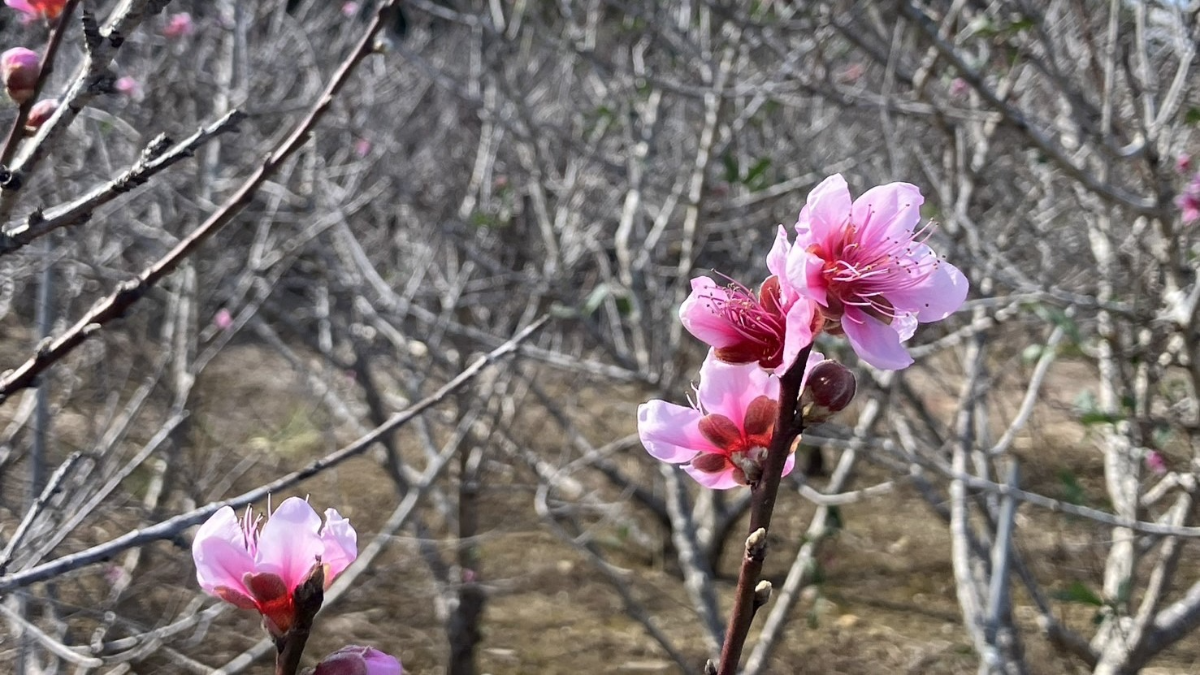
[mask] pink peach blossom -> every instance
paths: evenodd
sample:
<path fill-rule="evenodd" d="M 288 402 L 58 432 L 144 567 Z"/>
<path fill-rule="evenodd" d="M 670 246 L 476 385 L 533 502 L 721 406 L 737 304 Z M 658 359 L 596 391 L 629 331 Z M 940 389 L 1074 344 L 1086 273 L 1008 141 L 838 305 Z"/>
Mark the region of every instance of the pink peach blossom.
<path fill-rule="evenodd" d="M 33 96 L 40 74 L 40 58 L 36 52 L 22 47 L 17 47 L 4 51 L 0 56 L 0 74 L 7 92 L 12 100 L 19 104 L 23 103 Z"/>
<path fill-rule="evenodd" d="M 22 13 L 22 22 L 27 23 L 43 19 L 51 21 L 60 16 L 67 0 L 4 0 L 7 6 Z"/>
<path fill-rule="evenodd" d="M 716 357 L 729 363 L 756 363 L 781 375 L 794 363 L 801 350 L 813 341 L 814 321 L 819 321 L 814 304 L 797 293 L 783 278 L 790 246 L 786 230 L 780 226 L 775 243 L 767 258 L 767 265 L 772 274 L 763 282 L 757 294 L 735 281 L 721 287 L 709 277 L 698 277 L 691 281 L 692 291 L 680 309 L 680 321 L 691 334 L 715 349 Z"/>
<path fill-rule="evenodd" d="M 277 636 L 287 632 L 295 619 L 294 591 L 320 567 L 324 568 L 325 588 L 357 557 L 357 536 L 349 522 L 332 509 L 326 509 L 323 527 L 320 517 L 305 500 L 293 497 L 282 502 L 264 523 L 250 508 L 240 520 L 230 506 L 222 507 L 200 527 L 192 547 L 198 582 L 205 591 L 240 608 L 258 610 L 271 633 Z"/>
<path fill-rule="evenodd" d="M 227 330 L 233 326 L 234 320 L 230 311 L 226 308 L 220 308 L 213 317 L 213 323 L 219 330 Z"/>
<path fill-rule="evenodd" d="M 114 85 L 115 91 L 131 98 L 138 99 L 142 98 L 143 90 L 141 84 L 134 78 L 130 76 L 124 76 L 117 79 Z"/>
<path fill-rule="evenodd" d="M 724 362 L 717 357 L 711 350 L 700 370 L 700 380 L 696 392 L 696 407 L 686 407 L 660 400 L 652 400 L 638 407 L 638 430 L 641 441 L 650 455 L 664 462 L 683 465 L 683 469 L 700 484 L 711 489 L 726 489 L 756 483 L 761 476 L 762 465 L 771 442 L 778 413 L 779 379 L 753 364 L 739 365 Z M 782 475 L 790 474 L 795 458 L 789 454 Z M 808 359 L 808 368 L 824 358 L 814 352 Z"/>
<path fill-rule="evenodd" d="M 327 656 L 321 663 L 317 665 L 312 675 L 403 675 L 403 670 L 399 660 L 381 651 L 370 647 L 352 646 L 347 646 Z"/>
<path fill-rule="evenodd" d="M 194 33 L 195 27 L 190 13 L 184 12 L 174 14 L 169 17 L 167 25 L 162 30 L 163 35 L 170 38 L 178 38 L 190 36 Z"/>
<path fill-rule="evenodd" d="M 1191 169 L 1192 165 L 1190 154 L 1185 152 L 1180 154 L 1176 159 L 1176 169 L 1179 173 L 1184 174 L 1188 173 Z"/>
<path fill-rule="evenodd" d="M 1162 475 L 1166 473 L 1168 469 L 1165 457 L 1159 451 L 1151 450 L 1145 456 L 1144 461 L 1147 468 L 1157 475 Z"/>
<path fill-rule="evenodd" d="M 1176 197 L 1175 202 L 1176 206 L 1180 209 L 1182 222 L 1186 224 L 1200 219 L 1200 173 L 1194 175 L 1181 194 Z"/>
<path fill-rule="evenodd" d="M 873 188 L 852 202 L 846 182 L 839 174 L 822 181 L 810 194 L 796 224 L 797 240 L 789 251 L 786 264 L 786 284 L 817 303 L 826 321 L 825 330 L 832 333 L 843 332 L 860 358 L 879 369 L 901 369 L 913 363 L 902 342 L 910 338 L 917 322 L 925 323 L 940 320 L 957 310 L 965 299 L 969 283 L 958 268 L 938 258 L 924 242 L 929 228 L 913 232 L 920 219 L 919 208 L 924 201 L 918 187 L 904 183 L 893 183 Z"/>
<path fill-rule="evenodd" d="M 343 15 L 347 17 L 354 17 L 359 11 L 359 2 L 349 1 L 343 4 L 341 10 Z"/>
<path fill-rule="evenodd" d="M 355 140 L 353 147 L 354 153 L 357 157 L 362 158 L 366 157 L 370 152 L 372 148 L 372 144 L 368 139 L 360 138 Z"/>
<path fill-rule="evenodd" d="M 38 130 L 46 121 L 52 117 L 59 107 L 59 101 L 56 99 L 45 99 L 33 105 L 28 114 L 25 125 L 27 131 L 34 132 Z"/>

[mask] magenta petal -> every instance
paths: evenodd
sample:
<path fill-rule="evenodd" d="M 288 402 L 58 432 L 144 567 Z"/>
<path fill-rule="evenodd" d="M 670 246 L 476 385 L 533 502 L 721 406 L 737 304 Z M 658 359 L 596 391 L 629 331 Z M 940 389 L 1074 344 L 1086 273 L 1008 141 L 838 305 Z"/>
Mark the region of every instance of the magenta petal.
<path fill-rule="evenodd" d="M 786 328 L 782 362 L 775 370 L 776 374 L 781 375 L 785 373 L 795 361 L 801 350 L 811 344 L 814 338 L 811 329 L 816 309 L 810 299 L 802 297 L 797 299 L 786 315 Z"/>
<path fill-rule="evenodd" d="M 403 670 L 399 660 L 381 651 L 371 648 L 367 648 L 363 655 L 363 659 L 367 666 L 367 675 L 403 675 Z"/>
<path fill-rule="evenodd" d="M 232 508 L 226 506 L 219 510 L 200 528 L 193 542 L 192 550 L 199 585 L 208 593 L 215 594 L 217 588 L 226 587 L 246 596 L 250 595 L 243 582 L 244 575 L 255 572 L 255 562 L 245 547 L 241 528 Z"/>
<path fill-rule="evenodd" d="M 841 325 L 855 352 L 867 363 L 877 368 L 887 370 L 898 370 L 912 364 L 913 360 L 900 342 L 900 336 L 895 329 L 865 314 L 856 308 L 847 307 Z"/>
<path fill-rule="evenodd" d="M 285 500 L 275 509 L 263 527 L 258 542 L 258 571 L 277 574 L 291 590 L 304 581 L 324 551 L 324 544 L 319 534 L 321 518 L 305 500 L 294 497 Z"/>
<path fill-rule="evenodd" d="M 659 400 L 652 400 L 639 406 L 638 411 L 638 430 L 640 439 L 649 454 L 659 460 L 676 464 L 689 461 L 701 450 L 714 450 L 712 444 L 705 439 L 699 431 L 698 424 L 703 415 L 697 410 Z"/>
<path fill-rule="evenodd" d="M 731 489 L 740 485 L 733 477 L 734 470 L 732 466 L 727 470 L 716 473 L 708 473 L 695 468 L 689 465 L 684 465 L 683 468 L 691 477 L 704 487 L 711 489 Z"/>
<path fill-rule="evenodd" d="M 5 0 L 5 4 L 11 8 L 18 11 L 32 15 L 38 13 L 36 8 L 35 8 L 26 0 Z"/>
<path fill-rule="evenodd" d="M 910 239 L 913 231 L 920 219 L 920 207 L 923 203 L 924 199 L 917 187 L 906 183 L 891 183 L 870 189 L 854 202 L 852 210 L 852 221 L 859 229 L 856 237 L 869 247 L 892 241 L 899 241 Z"/>
<path fill-rule="evenodd" d="M 899 310 L 916 312 L 918 321 L 925 323 L 941 320 L 958 310 L 965 300 L 969 287 L 968 280 L 957 267 L 944 261 L 937 261 L 936 265 L 923 284 L 918 287 L 884 291 L 884 296 Z"/>
<path fill-rule="evenodd" d="M 347 519 L 344 518 L 333 508 L 325 510 L 325 524 L 321 531 L 321 539 L 324 546 L 324 552 L 322 556 L 322 562 L 326 565 L 325 584 L 327 589 L 331 582 L 357 558 L 357 537 L 356 532 Z"/>
<path fill-rule="evenodd" d="M 723 315 L 713 310 L 713 297 L 722 301 L 728 299 L 728 293 L 708 277 L 698 277 L 691 280 L 691 292 L 680 308 L 680 319 L 683 325 L 693 336 L 712 347 L 721 348 L 732 346 L 741 340 L 741 336 Z"/>
<path fill-rule="evenodd" d="M 700 382 L 697 393 L 698 402 L 705 413 L 723 415 L 740 424 L 751 401 L 760 396 L 766 396 L 774 400 L 778 400 L 779 380 L 754 364 L 728 364 L 717 359 L 711 350 L 700 370 Z"/>

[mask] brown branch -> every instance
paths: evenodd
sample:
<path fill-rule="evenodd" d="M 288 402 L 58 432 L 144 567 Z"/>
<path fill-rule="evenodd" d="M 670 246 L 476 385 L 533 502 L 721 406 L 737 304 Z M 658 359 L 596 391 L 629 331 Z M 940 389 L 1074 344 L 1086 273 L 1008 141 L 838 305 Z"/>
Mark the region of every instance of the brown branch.
<path fill-rule="evenodd" d="M 766 553 L 766 539 L 784 467 L 793 441 L 804 429 L 798 408 L 800 391 L 812 345 L 799 353 L 794 365 L 781 377 L 780 386 L 779 411 L 763 471 L 762 479 L 752 486 L 750 534 L 740 570 L 736 593 L 721 653 L 718 675 L 736 675 L 743 647 L 756 611 L 760 603 L 756 601 L 756 590 Z"/>
<path fill-rule="evenodd" d="M 269 153 L 258 168 L 234 195 L 189 236 L 179 242 L 173 250 L 131 279 L 118 285 L 114 292 L 97 303 L 67 332 L 48 344 L 40 346 L 37 353 L 16 369 L 0 376 L 0 405 L 15 392 L 33 385 L 39 374 L 61 359 L 108 323 L 120 317 L 155 284 L 170 273 L 179 263 L 230 222 L 248 205 L 260 186 L 293 154 L 306 143 L 310 132 L 328 110 L 358 64 L 373 51 L 374 38 L 383 25 L 381 18 L 401 1 L 392 0 L 382 5 L 356 47 L 338 68 L 324 91 L 307 114 L 275 149 Z"/>
<path fill-rule="evenodd" d="M 157 174 L 182 160 L 193 156 L 197 148 L 215 136 L 234 130 L 245 115 L 234 109 L 212 124 L 202 127 L 190 136 L 172 146 L 169 138 L 162 134 L 150 142 L 136 162 L 115 178 L 70 202 L 45 211 L 38 210 L 28 215 L 20 225 L 6 230 L 0 228 L 0 256 L 19 250 L 37 238 L 52 231 L 89 220 L 95 209 L 144 184 Z"/>

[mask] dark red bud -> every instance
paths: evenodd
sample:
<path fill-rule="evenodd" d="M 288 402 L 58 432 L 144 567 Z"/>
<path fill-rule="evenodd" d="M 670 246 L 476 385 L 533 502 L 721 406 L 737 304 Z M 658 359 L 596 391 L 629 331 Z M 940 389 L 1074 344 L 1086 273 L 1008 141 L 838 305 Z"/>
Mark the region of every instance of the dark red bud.
<path fill-rule="evenodd" d="M 817 364 L 808 375 L 807 382 L 801 397 L 801 407 L 804 412 L 804 422 L 813 423 L 827 420 L 834 414 L 846 408 L 854 398 L 856 391 L 856 379 L 853 373 L 843 365 L 835 361 L 826 360 Z"/>

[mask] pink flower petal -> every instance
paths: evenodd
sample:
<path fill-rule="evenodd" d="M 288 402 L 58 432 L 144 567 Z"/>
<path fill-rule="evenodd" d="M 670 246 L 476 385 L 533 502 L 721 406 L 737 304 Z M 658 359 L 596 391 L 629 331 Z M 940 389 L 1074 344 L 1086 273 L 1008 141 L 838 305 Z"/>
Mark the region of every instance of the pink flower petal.
<path fill-rule="evenodd" d="M 824 268 L 825 261 L 818 256 L 798 246 L 794 246 L 790 251 L 787 261 L 785 278 L 789 286 L 823 306 L 828 306 L 828 285 L 822 273 Z"/>
<path fill-rule="evenodd" d="M 738 343 L 742 338 L 732 327 L 726 318 L 710 309 L 714 298 L 725 301 L 728 297 L 726 290 L 707 277 L 698 277 L 691 280 L 691 292 L 680 308 L 680 319 L 683 325 L 692 335 L 706 344 L 718 348 L 728 347 Z"/>
<path fill-rule="evenodd" d="M 305 500 L 295 497 L 284 500 L 273 512 L 263 527 L 259 537 L 258 550 L 258 572 L 277 574 L 290 589 L 294 589 L 305 580 L 324 551 L 324 544 L 319 534 L 321 518 Z"/>
<path fill-rule="evenodd" d="M 802 297 L 797 299 L 787 313 L 785 339 L 781 365 L 775 369 L 776 374 L 781 375 L 787 371 L 795 361 L 801 350 L 811 344 L 814 337 L 811 330 L 816 308 L 810 300 Z"/>
<path fill-rule="evenodd" d="M 683 468 L 691 477 L 704 487 L 711 489 L 718 489 L 722 490 L 741 486 L 733 477 L 733 469 L 732 465 L 728 470 L 715 473 L 704 472 L 689 465 L 684 465 Z"/>
<path fill-rule="evenodd" d="M 779 225 L 777 235 L 771 250 L 768 254 L 766 259 L 768 270 L 774 275 L 783 280 L 786 276 L 787 259 L 791 248 L 788 232 L 784 226 Z"/>
<path fill-rule="evenodd" d="M 347 568 L 357 558 L 357 536 L 356 532 L 347 519 L 343 518 L 335 509 L 330 508 L 325 510 L 325 524 L 321 531 L 321 537 L 324 547 L 322 562 L 326 565 L 325 582 L 327 588 L 334 578 Z"/>
<path fill-rule="evenodd" d="M 865 361 L 874 367 L 886 370 L 896 370 L 904 368 L 914 362 L 900 342 L 900 336 L 894 328 L 862 312 L 856 308 L 847 307 L 841 325 L 855 352 Z"/>
<path fill-rule="evenodd" d="M 715 451 L 714 447 L 700 433 L 698 427 L 702 414 L 697 410 L 659 400 L 652 400 L 639 406 L 638 411 L 638 428 L 640 439 L 649 454 L 659 460 L 676 464 L 690 461 L 700 450 Z"/>
<path fill-rule="evenodd" d="M 852 203 L 847 183 L 839 173 L 827 178 L 811 191 L 805 205 L 800 212 L 796 227 L 798 236 L 797 245 L 803 237 L 804 247 L 810 244 L 819 244 L 828 248 L 830 239 L 839 235 L 851 214 Z"/>
<path fill-rule="evenodd" d="M 728 364 L 717 359 L 711 350 L 700 370 L 700 383 L 697 393 L 698 402 L 705 413 L 723 415 L 740 424 L 751 401 L 762 395 L 778 400 L 779 380 L 754 364 Z"/>
<path fill-rule="evenodd" d="M 213 593 L 220 587 L 232 589 L 244 595 L 250 595 L 243 582 L 244 575 L 255 572 L 255 563 L 245 546 L 244 534 L 239 520 L 231 507 L 226 506 L 220 509 L 201 526 L 193 542 L 192 551 L 199 584 L 206 592 Z"/>
<path fill-rule="evenodd" d="M 918 187 L 910 184 L 896 182 L 872 188 L 858 198 L 854 203 L 852 209 L 852 222 L 859 228 L 858 239 L 868 246 L 880 244 L 890 241 L 899 241 L 910 239 L 914 229 L 920 219 L 920 208 L 924 200 Z"/>
<path fill-rule="evenodd" d="M 969 286 L 967 279 L 957 267 L 945 261 L 938 261 L 935 268 L 921 285 L 908 288 L 886 290 L 883 294 L 897 310 L 915 312 L 918 321 L 924 323 L 942 320 L 959 309 L 965 300 Z M 932 257 L 934 253 L 930 251 L 926 254 Z M 924 245 L 916 245 L 927 249 Z"/>

